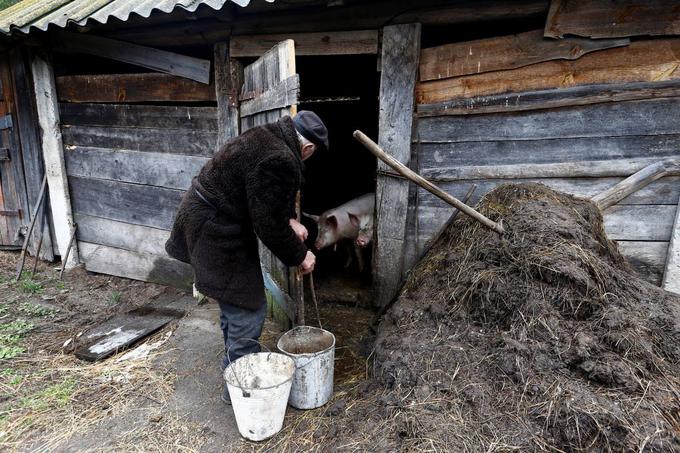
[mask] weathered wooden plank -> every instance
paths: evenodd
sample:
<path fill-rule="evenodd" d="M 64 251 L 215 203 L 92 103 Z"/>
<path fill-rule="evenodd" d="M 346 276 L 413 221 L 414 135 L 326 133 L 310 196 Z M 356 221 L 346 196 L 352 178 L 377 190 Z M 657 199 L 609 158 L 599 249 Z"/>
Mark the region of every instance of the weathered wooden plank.
<path fill-rule="evenodd" d="M 240 108 L 240 116 L 243 117 L 254 115 L 262 112 L 285 108 L 298 103 L 298 99 L 300 87 L 299 74 L 295 74 L 283 80 L 264 92 L 256 95 L 253 99 L 247 100 L 241 103 Z"/>
<path fill-rule="evenodd" d="M 680 134 L 680 122 L 675 120 L 680 107 L 680 97 L 600 104 L 543 111 L 532 111 L 502 114 L 476 115 L 461 117 L 441 117 L 421 118 L 418 122 L 418 136 L 420 142 L 456 142 L 553 139 L 585 137 Z"/>
<path fill-rule="evenodd" d="M 668 246 L 668 242 L 632 241 L 617 241 L 620 251 L 628 260 L 642 278 L 656 285 L 660 285 L 663 272 L 663 267 L 666 260 Z"/>
<path fill-rule="evenodd" d="M 213 155 L 216 142 L 216 135 L 214 131 L 189 130 L 178 130 L 158 128 L 108 127 L 86 126 L 69 126 L 62 129 L 63 141 L 66 146 L 75 146 L 134 150 L 209 157 Z"/>
<path fill-rule="evenodd" d="M 461 166 L 504 165 L 572 162 L 598 160 L 629 159 L 642 157 L 663 159 L 680 155 L 680 134 L 665 135 L 571 138 L 539 140 L 516 140 L 442 143 L 422 143 L 418 145 L 421 170 L 446 166 Z"/>
<path fill-rule="evenodd" d="M 474 205 L 487 193 L 503 184 L 535 182 L 543 184 L 553 189 L 580 197 L 589 199 L 598 194 L 614 186 L 624 178 L 621 177 L 612 177 L 608 178 L 550 178 L 522 179 L 509 180 L 501 179 L 471 180 L 463 180 L 441 184 L 440 187 L 455 197 L 461 199 L 473 184 L 477 184 L 477 189 L 470 201 L 470 205 Z M 680 200 L 680 177 L 666 177 L 652 183 L 622 200 L 618 205 L 647 205 L 651 204 L 668 205 L 676 205 Z M 446 203 L 423 189 L 419 189 L 418 198 L 419 206 L 449 207 Z"/>
<path fill-rule="evenodd" d="M 379 120 L 379 145 L 394 158 L 400 162 L 408 165 L 411 153 L 411 139 L 415 101 L 413 96 L 419 62 L 421 29 L 420 24 L 409 24 L 384 27 L 383 34 L 381 62 L 382 66 L 379 100 L 380 111 Z M 403 273 L 405 233 L 408 204 L 408 181 L 401 179 L 397 179 L 379 175 L 376 184 L 376 241 L 374 246 L 373 263 L 375 304 L 381 308 L 390 302 L 396 294 Z M 378 161 L 378 169 L 383 170 L 388 169 L 387 165 Z"/>
<path fill-rule="evenodd" d="M 115 181 L 73 177 L 68 178 L 71 189 L 73 207 L 75 214 L 84 214 L 134 224 L 169 230 L 171 229 L 176 211 L 184 191 Z"/>
<path fill-rule="evenodd" d="M 81 251 L 82 259 L 87 270 L 94 272 L 168 285 L 185 289 L 190 289 L 193 281 L 193 272 L 189 265 L 165 256 L 136 253 L 126 250 L 78 241 L 78 247 Z"/>
<path fill-rule="evenodd" d="M 680 39 L 661 39 L 657 40 L 632 42 L 629 46 L 588 54 L 576 60 L 558 60 L 545 62 L 515 69 L 477 74 L 420 83 L 417 87 L 417 104 L 429 104 L 448 101 L 453 99 L 474 97 L 504 93 L 518 93 L 559 88 L 567 88 L 582 85 L 631 83 L 636 82 L 657 82 L 680 79 L 678 67 L 680 63 Z"/>
<path fill-rule="evenodd" d="M 666 290 L 680 295 L 680 203 L 676 209 L 675 218 L 673 224 L 670 242 L 668 249 L 667 259 L 664 264 L 663 280 L 662 287 Z"/>
<path fill-rule="evenodd" d="M 27 72 L 27 61 L 20 47 L 15 47 L 10 53 L 10 61 L 14 82 L 13 91 L 16 113 L 16 126 L 19 132 L 27 197 L 27 211 L 32 213 L 39 196 L 41 183 L 44 176 L 44 170 L 39 133 L 37 115 L 32 101 L 35 97 L 31 85 L 31 81 Z M 37 223 L 29 243 L 29 252 L 35 256 L 37 246 L 42 237 L 42 245 L 40 251 L 40 258 L 49 261 L 54 261 L 54 253 L 49 221 L 46 207 L 47 203 L 43 203 L 36 213 Z"/>
<path fill-rule="evenodd" d="M 484 179 L 558 178 L 596 177 L 607 177 L 622 176 L 627 177 L 645 167 L 658 161 L 658 158 L 636 158 L 634 159 L 624 159 L 597 161 L 589 161 L 558 163 L 511 165 L 498 165 L 455 167 L 444 166 L 423 170 L 421 175 L 433 181 L 442 182 L 461 180 Z"/>
<path fill-rule="evenodd" d="M 228 42 L 221 42 L 214 45 L 214 62 L 215 84 L 217 107 L 218 134 L 216 147 L 218 150 L 230 139 L 239 135 L 239 113 L 238 92 L 241 88 L 243 77 L 243 67 L 241 63 L 230 56 Z"/>
<path fill-rule="evenodd" d="M 61 102 L 78 102 L 91 103 L 95 102 L 114 103 L 153 102 L 206 102 L 215 100 L 215 91 L 213 86 L 204 84 L 179 77 L 163 74 L 120 74 L 116 75 L 84 75 L 62 76 L 57 78 L 57 93 Z"/>
<path fill-rule="evenodd" d="M 42 131 L 42 151 L 49 190 L 49 197 L 55 237 L 60 255 L 66 258 L 66 252 L 74 227 L 69 190 L 63 153 L 62 135 L 60 130 L 56 86 L 52 67 L 47 58 L 41 55 L 34 55 L 31 63 L 39 124 Z M 66 269 L 78 265 L 78 247 L 74 244 L 65 263 Z"/>
<path fill-rule="evenodd" d="M 247 57 L 259 57 L 279 42 L 292 38 L 295 42 L 295 52 L 297 56 L 310 55 L 342 55 L 377 54 L 378 48 L 378 30 L 352 30 L 354 31 L 281 34 L 234 36 L 230 37 L 230 54 L 232 58 Z"/>
<path fill-rule="evenodd" d="M 142 254 L 157 255 L 167 257 L 164 246 L 170 235 L 168 230 L 126 223 L 113 220 L 75 213 L 75 220 L 78 225 L 77 234 L 77 240 L 99 245 L 103 245 Z"/>
<path fill-rule="evenodd" d="M 143 105 L 111 104 L 61 103 L 59 106 L 62 125 L 95 126 L 140 127 L 201 130 L 206 131 L 214 131 L 217 126 L 217 111 L 215 107 L 158 106 Z"/>
<path fill-rule="evenodd" d="M 11 160 L 9 150 L 8 148 L 0 148 L 0 161 L 7 161 Z"/>
<path fill-rule="evenodd" d="M 0 130 L 2 130 L 9 129 L 13 127 L 12 114 L 8 113 L 0 117 Z"/>
<path fill-rule="evenodd" d="M 543 29 L 518 34 L 444 45 L 422 50 L 419 70 L 421 82 L 500 70 L 513 69 L 541 62 L 561 59 L 574 60 L 594 51 L 629 45 L 629 39 L 607 40 L 596 41 L 582 38 L 569 38 L 557 40 L 543 38 Z"/>
<path fill-rule="evenodd" d="M 612 102 L 680 96 L 680 80 L 670 80 L 658 82 L 640 82 L 616 84 L 604 84 L 588 85 L 514 93 L 497 94 L 468 98 L 461 98 L 433 104 L 420 104 L 417 108 L 419 117 L 450 115 L 467 115 L 497 113 L 544 109 Z"/>
<path fill-rule="evenodd" d="M 81 147 L 70 147 L 64 151 L 67 172 L 69 176 L 104 179 L 184 190 L 189 188 L 192 179 L 209 159 L 204 157 L 177 155 L 161 153 Z"/>
<path fill-rule="evenodd" d="M 566 35 L 575 35 L 593 38 L 606 38 L 628 36 L 653 35 L 680 35 L 680 20 L 677 1 L 663 0 L 552 0 L 545 28 L 545 37 L 561 38 Z"/>
<path fill-rule="evenodd" d="M 190 79 L 206 84 L 210 82 L 210 61 L 126 42 L 98 36 L 61 31 L 56 36 L 56 42 L 53 47 L 54 51 L 82 53 L 116 60 L 151 69 L 156 71 Z"/>
<path fill-rule="evenodd" d="M 675 206 L 669 205 L 623 205 L 612 207 L 604 213 L 605 229 L 609 238 L 613 240 L 640 241 L 657 241 L 666 242 L 670 239 L 675 213 Z M 420 206 L 418 214 L 419 228 L 421 233 L 428 235 L 435 233 L 448 218 L 452 211 L 450 207 L 444 208 Z"/>

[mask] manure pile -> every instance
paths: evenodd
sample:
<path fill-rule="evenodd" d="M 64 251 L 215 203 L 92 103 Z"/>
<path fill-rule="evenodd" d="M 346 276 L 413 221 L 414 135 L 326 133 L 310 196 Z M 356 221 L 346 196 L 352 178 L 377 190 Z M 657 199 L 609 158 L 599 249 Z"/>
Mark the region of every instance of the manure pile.
<path fill-rule="evenodd" d="M 380 400 L 392 407 L 389 415 L 395 419 L 393 446 L 461 451 L 535 450 L 556 451 L 619 451 L 680 452 L 680 299 L 638 278 L 603 230 L 602 214 L 590 202 L 559 193 L 537 184 L 505 185 L 488 194 L 477 208 L 493 220 L 503 219 L 507 234 L 502 237 L 461 215 L 416 267 L 397 301 L 382 319 L 376 340 L 374 377 L 388 389 Z"/>

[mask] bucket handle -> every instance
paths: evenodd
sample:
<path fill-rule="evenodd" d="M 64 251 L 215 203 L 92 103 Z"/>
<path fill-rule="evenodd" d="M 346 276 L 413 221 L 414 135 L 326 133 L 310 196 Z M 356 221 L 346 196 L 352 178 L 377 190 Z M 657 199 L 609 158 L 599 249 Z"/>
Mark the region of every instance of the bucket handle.
<path fill-rule="evenodd" d="M 232 346 L 241 341 L 249 341 L 253 342 L 257 344 L 262 348 L 266 349 L 266 351 L 271 355 L 271 350 L 267 347 L 257 340 L 251 338 L 244 337 L 236 339 L 234 343 L 227 348 L 226 356 L 230 366 L 233 363 L 230 359 L 229 353 Z M 248 398 L 252 395 L 249 392 L 245 390 L 233 368 L 233 367 L 230 368 L 238 386 L 241 391 L 244 398 Z"/>

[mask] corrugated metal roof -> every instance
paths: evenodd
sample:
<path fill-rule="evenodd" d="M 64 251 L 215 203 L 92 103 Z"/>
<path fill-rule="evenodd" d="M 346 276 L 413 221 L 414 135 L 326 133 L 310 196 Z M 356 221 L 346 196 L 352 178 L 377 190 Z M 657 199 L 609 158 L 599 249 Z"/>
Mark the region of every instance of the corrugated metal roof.
<path fill-rule="evenodd" d="M 7 34 L 17 31 L 23 33 L 28 33 L 33 29 L 46 30 L 51 25 L 63 28 L 72 23 L 83 26 L 90 20 L 104 24 L 112 17 L 125 21 L 134 13 L 146 18 L 154 11 L 168 13 L 179 7 L 192 13 L 201 5 L 206 5 L 216 10 L 221 8 L 226 3 L 231 1 L 243 7 L 247 6 L 250 0 L 24 0 L 0 12 L 0 32 Z"/>

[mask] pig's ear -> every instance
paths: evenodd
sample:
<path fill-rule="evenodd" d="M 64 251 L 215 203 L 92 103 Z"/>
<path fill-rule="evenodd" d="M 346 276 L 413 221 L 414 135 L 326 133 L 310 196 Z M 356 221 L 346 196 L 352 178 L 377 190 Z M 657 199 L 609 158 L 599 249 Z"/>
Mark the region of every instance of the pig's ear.
<path fill-rule="evenodd" d="M 317 215 L 313 215 L 302 212 L 302 215 L 313 220 L 314 221 L 318 223 L 319 219 L 319 216 Z"/>
<path fill-rule="evenodd" d="M 360 228 L 360 225 L 359 218 L 355 215 L 351 213 L 348 213 L 349 218 L 352 225 L 357 228 Z"/>
<path fill-rule="evenodd" d="M 331 215 L 326 218 L 326 222 L 334 228 L 336 228 L 338 227 L 338 223 L 337 219 L 335 215 Z"/>

